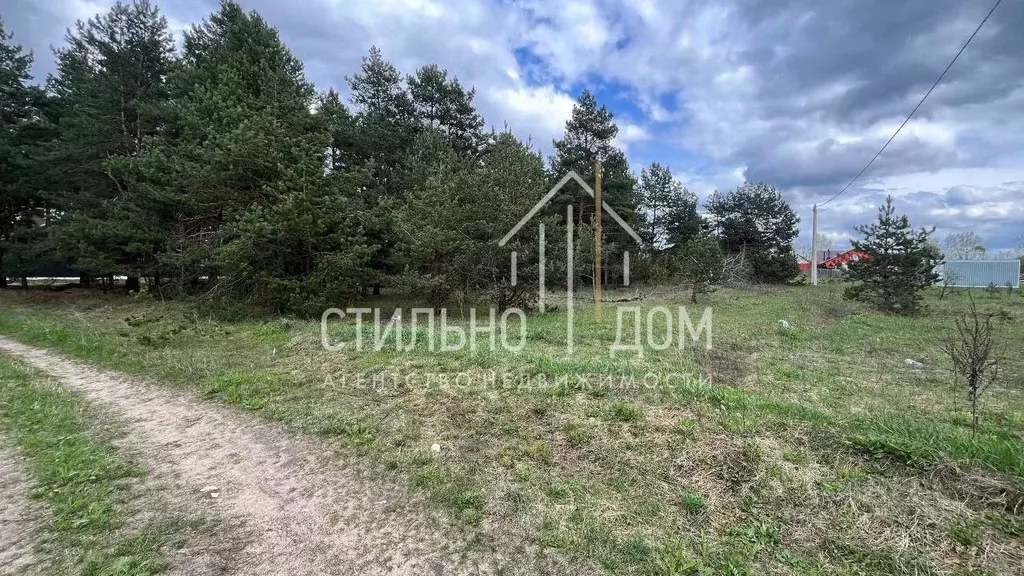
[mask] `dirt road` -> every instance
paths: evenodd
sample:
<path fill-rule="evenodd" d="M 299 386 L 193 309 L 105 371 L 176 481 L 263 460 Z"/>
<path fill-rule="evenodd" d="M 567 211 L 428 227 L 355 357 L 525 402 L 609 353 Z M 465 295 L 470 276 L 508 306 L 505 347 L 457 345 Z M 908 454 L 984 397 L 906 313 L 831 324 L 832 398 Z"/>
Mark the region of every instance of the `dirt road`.
<path fill-rule="evenodd" d="M 288 575 L 323 574 L 476 574 L 490 571 L 455 558 L 463 546 L 451 542 L 443 522 L 431 516 L 423 502 L 383 481 L 346 469 L 331 459 L 332 451 L 310 439 L 297 437 L 280 426 L 262 422 L 241 412 L 201 401 L 189 393 L 179 393 L 73 362 L 58 355 L 0 338 L 1 349 L 60 379 L 67 386 L 122 421 L 126 431 L 125 448 L 140 456 L 148 472 L 146 485 L 159 486 L 163 497 L 181 504 L 181 509 L 201 509 L 215 520 L 212 530 L 190 541 L 172 560 L 182 574 L 241 574 Z"/>
<path fill-rule="evenodd" d="M 25 576 L 38 573 L 39 562 L 32 548 L 36 537 L 48 516 L 45 509 L 40 504 L 29 499 L 31 483 L 25 472 L 23 463 L 13 448 L 0 444 L 0 576 Z"/>

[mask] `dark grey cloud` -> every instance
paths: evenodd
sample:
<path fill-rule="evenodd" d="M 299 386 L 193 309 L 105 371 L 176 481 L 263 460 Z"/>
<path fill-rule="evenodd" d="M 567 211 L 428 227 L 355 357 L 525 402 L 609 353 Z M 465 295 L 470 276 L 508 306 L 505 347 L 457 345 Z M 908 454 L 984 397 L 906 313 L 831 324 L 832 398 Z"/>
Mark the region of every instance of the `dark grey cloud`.
<path fill-rule="evenodd" d="M 888 138 L 885 132 L 852 144 L 841 144 L 827 133 L 830 128 L 852 133 L 868 133 L 875 123 L 902 119 L 929 87 L 990 7 L 992 2 L 940 0 L 893 2 L 816 2 L 805 0 L 765 3 L 744 1 L 735 14 L 751 40 L 738 51 L 737 64 L 755 69 L 759 85 L 748 112 L 775 128 L 736 147 L 730 159 L 747 164 L 749 178 L 769 180 L 783 186 L 842 185 L 866 163 Z M 1024 3 L 1005 1 L 915 117 L 915 121 L 948 121 L 951 109 L 986 106 L 1015 117 L 1024 81 Z M 956 146 L 944 149 L 905 131 L 871 168 L 871 177 L 940 169 L 951 166 L 984 166 L 1003 150 L 1001 146 L 988 146 L 986 135 L 996 126 L 988 125 L 982 130 L 960 129 Z"/>
<path fill-rule="evenodd" d="M 718 80 L 731 70 L 739 79 L 720 88 L 688 90 L 679 102 L 685 121 L 679 128 L 699 131 L 682 142 L 686 151 L 716 150 L 709 171 L 722 170 L 722 165 L 741 166 L 746 179 L 768 181 L 782 188 L 809 225 L 810 204 L 832 196 L 868 162 L 927 90 L 993 4 L 991 0 L 932 0 L 837 2 L 790 0 L 771 2 L 740 0 L 727 9 L 720 52 L 727 54 L 707 72 L 694 65 L 691 75 Z M 912 121 L 856 185 L 828 209 L 831 231 L 851 235 L 854 225 L 874 218 L 875 208 L 887 194 L 895 194 L 898 205 L 920 225 L 938 225 L 940 234 L 967 229 L 977 231 L 993 248 L 1013 248 L 1024 231 L 1024 212 L 1013 207 L 1024 203 L 1024 185 L 988 182 L 984 175 L 988 168 L 1018 169 L 1017 181 L 1024 173 L 1024 33 L 1024 3 L 1004 1 Z M 886 185 L 892 178 L 905 180 L 895 189 Z"/>
<path fill-rule="evenodd" d="M 748 159 L 745 175 L 748 180 L 770 182 L 781 188 L 803 187 L 808 188 L 826 187 L 851 179 L 877 151 L 884 140 L 842 144 L 831 138 L 826 138 L 804 147 L 793 146 L 783 142 L 766 142 L 760 139 L 739 150 L 734 157 Z M 872 177 L 887 174 L 899 174 L 912 167 L 916 170 L 935 171 L 957 162 L 958 156 L 955 150 L 936 146 L 911 135 L 894 144 L 872 166 Z M 813 202 L 814 197 L 809 196 L 804 200 Z M 773 146 L 771 154 L 764 151 Z"/>
<path fill-rule="evenodd" d="M 805 0 L 765 3 L 746 0 L 736 14 L 748 28 L 752 42 L 742 50 L 742 61 L 756 67 L 766 82 L 761 88 L 761 100 L 772 114 L 788 116 L 821 112 L 840 122 L 868 124 L 896 113 L 907 113 L 907 103 L 918 99 L 934 81 L 994 2 L 986 0 L 932 0 L 836 2 Z M 1024 3 L 1005 0 L 932 96 L 931 106 L 920 111 L 924 118 L 946 106 L 999 101 L 1019 86 L 1024 68 Z M 793 106 L 789 96 L 840 83 L 852 84 L 844 93 L 816 106 Z"/>

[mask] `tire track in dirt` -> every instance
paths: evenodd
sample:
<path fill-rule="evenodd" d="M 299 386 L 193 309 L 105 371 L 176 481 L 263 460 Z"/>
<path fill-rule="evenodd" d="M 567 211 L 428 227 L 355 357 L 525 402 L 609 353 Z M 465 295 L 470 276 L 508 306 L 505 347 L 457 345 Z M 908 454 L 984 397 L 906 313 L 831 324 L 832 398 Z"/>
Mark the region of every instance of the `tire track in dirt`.
<path fill-rule="evenodd" d="M 32 489 L 32 483 L 24 468 L 25 463 L 17 455 L 15 451 L 0 444 L 0 576 L 26 575 L 39 573 L 40 563 L 34 552 L 34 544 L 49 516 L 46 509 L 38 503 L 30 500 L 29 496 Z"/>
<path fill-rule="evenodd" d="M 444 524 L 425 511 L 426 504 L 420 499 L 330 461 L 331 450 L 312 439 L 296 437 L 282 426 L 263 422 L 228 408 L 202 402 L 189 393 L 172 393 L 157 386 L 100 370 L 0 337 L 0 348 L 61 380 L 66 385 L 122 421 L 127 435 L 119 444 L 140 455 L 155 485 L 168 492 L 164 495 L 184 509 L 200 507 L 217 520 L 212 532 L 189 542 L 172 560 L 183 574 L 252 574 L 277 575 L 334 574 L 453 574 L 490 572 L 456 558 L 465 547 L 444 537 Z"/>

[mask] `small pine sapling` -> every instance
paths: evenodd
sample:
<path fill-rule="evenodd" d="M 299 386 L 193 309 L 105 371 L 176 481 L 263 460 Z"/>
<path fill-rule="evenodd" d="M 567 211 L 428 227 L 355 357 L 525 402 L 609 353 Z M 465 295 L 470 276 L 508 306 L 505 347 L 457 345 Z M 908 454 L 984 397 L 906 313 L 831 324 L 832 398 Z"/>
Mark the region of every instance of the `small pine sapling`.
<path fill-rule="evenodd" d="M 992 321 L 992 316 L 979 311 L 972 296 L 969 300 L 969 307 L 966 312 L 956 315 L 954 319 L 954 328 L 943 344 L 943 350 L 951 360 L 955 377 L 964 379 L 967 390 L 967 398 L 971 412 L 972 426 L 976 431 L 980 416 L 980 396 L 998 379 L 1000 363 L 996 348 L 996 336 Z"/>

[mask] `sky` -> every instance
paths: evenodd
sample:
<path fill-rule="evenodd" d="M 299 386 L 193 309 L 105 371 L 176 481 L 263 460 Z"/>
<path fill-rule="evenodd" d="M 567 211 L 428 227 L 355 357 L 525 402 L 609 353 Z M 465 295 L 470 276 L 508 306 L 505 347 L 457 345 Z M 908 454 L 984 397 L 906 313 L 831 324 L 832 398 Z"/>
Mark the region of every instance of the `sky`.
<path fill-rule="evenodd" d="M 925 93 L 993 4 L 993 0 L 414 0 L 242 0 L 243 7 L 259 11 L 277 29 L 294 54 L 305 63 L 307 77 L 322 90 L 333 87 L 346 94 L 346 81 L 373 44 L 405 74 L 427 63 L 437 63 L 477 91 L 476 105 L 490 127 L 508 127 L 546 155 L 562 132 L 578 93 L 589 88 L 617 116 L 619 146 L 625 149 L 634 172 L 655 161 L 668 166 L 685 185 L 704 199 L 713 191 L 731 189 L 745 181 L 765 181 L 778 187 L 801 217 L 801 241 L 810 242 L 811 206 L 835 194 L 865 165 Z M 937 236 L 966 231 L 978 233 L 991 252 L 1017 247 L 1024 235 L 1024 33 L 1024 1 L 1004 0 L 940 85 L 873 167 L 841 197 L 819 210 L 819 232 L 843 246 L 855 235 L 854 226 L 874 220 L 878 205 L 890 194 L 915 226 L 937 226 Z M 107 0 L 6 0 L 0 14 L 16 41 L 36 53 L 35 75 L 40 82 L 54 69 L 51 47 L 61 45 L 66 27 L 107 9 Z M 183 32 L 217 8 L 217 0 L 157 0 L 179 41 Z"/>

